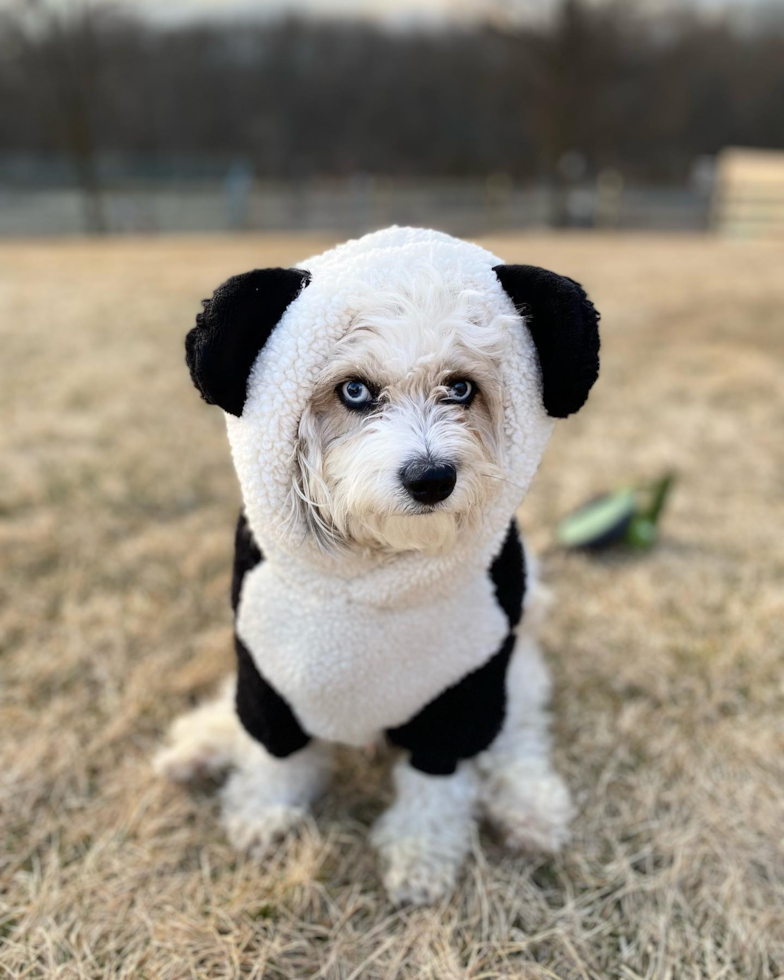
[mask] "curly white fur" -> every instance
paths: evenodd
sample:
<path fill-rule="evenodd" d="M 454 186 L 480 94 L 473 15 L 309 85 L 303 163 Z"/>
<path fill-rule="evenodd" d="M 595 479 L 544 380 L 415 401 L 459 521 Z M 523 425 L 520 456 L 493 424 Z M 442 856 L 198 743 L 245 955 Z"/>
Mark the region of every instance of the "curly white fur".
<path fill-rule="evenodd" d="M 224 828 L 231 843 L 238 849 L 262 857 L 276 841 L 305 817 L 310 803 L 327 787 L 332 763 L 330 747 L 314 741 L 288 759 L 282 760 L 271 757 L 261 745 L 253 744 L 253 751 L 247 749 L 237 761 L 237 769 L 230 773 L 227 781 L 221 792 Z"/>
<path fill-rule="evenodd" d="M 395 768 L 396 801 L 379 819 L 373 828 L 371 838 L 380 855 L 384 884 L 393 903 L 430 904 L 448 895 L 452 890 L 472 841 L 479 790 L 477 775 L 471 763 L 462 763 L 455 774 L 447 777 L 430 775 L 414 770 L 403 760 Z"/>

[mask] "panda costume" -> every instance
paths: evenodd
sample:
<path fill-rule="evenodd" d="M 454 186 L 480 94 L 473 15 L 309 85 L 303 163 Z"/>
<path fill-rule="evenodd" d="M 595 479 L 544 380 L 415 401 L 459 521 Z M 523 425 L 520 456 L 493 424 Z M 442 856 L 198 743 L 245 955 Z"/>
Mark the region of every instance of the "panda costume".
<path fill-rule="evenodd" d="M 244 729 L 276 759 L 292 759 L 314 741 L 364 746 L 381 738 L 405 751 L 410 769 L 433 778 L 453 775 L 463 760 L 475 759 L 503 738 L 505 727 L 519 724 L 528 703 L 538 712 L 549 685 L 538 652 L 515 649 L 528 615 L 531 580 L 514 515 L 530 485 L 556 420 L 580 409 L 598 374 L 598 315 L 582 288 L 571 280 L 532 266 L 507 265 L 484 248 L 432 231 L 394 227 L 345 244 L 286 269 L 261 269 L 227 280 L 207 302 L 186 340 L 187 364 L 203 399 L 222 408 L 244 503 L 237 528 L 232 589 L 237 657 L 236 711 Z M 501 368 L 504 478 L 479 521 L 458 535 L 456 546 L 441 555 L 407 550 L 392 554 L 366 549 L 336 553 L 321 548 L 290 506 L 299 421 L 330 353 L 376 289 L 406 289 L 425 270 L 456 291 L 472 291 L 486 317 L 506 324 Z"/>

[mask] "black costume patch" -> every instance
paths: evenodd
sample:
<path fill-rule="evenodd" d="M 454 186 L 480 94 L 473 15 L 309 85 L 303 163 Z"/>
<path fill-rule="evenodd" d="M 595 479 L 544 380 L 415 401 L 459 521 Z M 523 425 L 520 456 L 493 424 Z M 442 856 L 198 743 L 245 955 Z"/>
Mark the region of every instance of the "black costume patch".
<path fill-rule="evenodd" d="M 526 576 L 525 555 L 514 518 L 510 523 L 507 535 L 501 550 L 491 566 L 490 575 L 499 604 L 506 615 L 511 629 L 516 627 L 521 620 L 523 603 L 526 587 Z"/>
<path fill-rule="evenodd" d="M 304 732 L 287 702 L 262 676 L 248 650 L 237 634 L 235 628 L 235 645 L 238 662 L 238 672 L 236 696 L 236 709 L 243 727 L 275 757 L 282 758 L 289 756 L 309 743 L 310 737 Z M 235 555 L 232 579 L 231 596 L 232 607 L 236 615 L 240 600 L 243 580 L 246 573 L 263 561 L 263 555 L 254 539 L 245 515 L 241 512 L 238 520 L 235 537 Z"/>
<path fill-rule="evenodd" d="M 242 584 L 245 574 L 257 565 L 262 562 L 263 556 L 252 534 L 245 514 L 241 510 L 235 533 L 235 550 L 231 589 L 231 601 L 232 609 L 236 615 L 239 604 Z"/>
<path fill-rule="evenodd" d="M 518 311 L 527 318 L 526 322 L 536 346 L 542 374 L 544 406 L 551 417 L 565 417 L 579 410 L 585 402 L 599 372 L 599 314 L 578 282 L 537 267 L 521 265 L 497 265 L 493 270 Z"/>
<path fill-rule="evenodd" d="M 305 747 L 311 739 L 302 729 L 288 704 L 260 674 L 249 652 L 235 633 L 235 644 L 238 660 L 238 671 L 236 701 L 236 709 L 241 722 L 250 735 L 262 744 L 270 754 L 278 758 L 284 758 Z"/>
<path fill-rule="evenodd" d="M 411 751 L 410 762 L 413 768 L 432 775 L 449 775 L 455 772 L 459 760 L 472 757 L 487 748 L 499 733 L 504 722 L 506 697 L 505 682 L 507 666 L 515 643 L 515 635 L 509 634 L 499 651 L 484 665 L 445 691 L 426 706 L 410 721 L 387 732 L 389 739 L 395 744 Z"/>
<path fill-rule="evenodd" d="M 499 651 L 481 667 L 467 675 L 428 704 L 413 718 L 403 725 L 386 731 L 391 743 L 411 751 L 411 766 L 430 775 L 449 775 L 455 772 L 459 760 L 470 758 L 487 749 L 500 732 L 504 722 L 506 707 L 506 671 L 517 638 L 510 632 Z M 489 572 L 499 604 L 507 617 L 511 630 L 520 622 L 526 583 L 525 559 L 516 524 L 512 519 L 505 541 Z"/>

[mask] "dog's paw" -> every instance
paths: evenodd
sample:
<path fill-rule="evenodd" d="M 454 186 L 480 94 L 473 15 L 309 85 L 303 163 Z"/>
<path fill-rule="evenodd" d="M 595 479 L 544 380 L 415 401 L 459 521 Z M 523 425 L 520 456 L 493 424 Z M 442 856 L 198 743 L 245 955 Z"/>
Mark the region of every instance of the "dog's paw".
<path fill-rule="evenodd" d="M 517 852 L 554 854 L 561 850 L 571 839 L 570 825 L 574 812 L 569 792 L 565 784 L 557 774 L 549 774 L 518 781 L 506 779 L 494 785 L 484 801 L 486 813 L 491 823 L 495 825 L 507 847 Z"/>
<path fill-rule="evenodd" d="M 159 750 L 153 759 L 153 768 L 156 774 L 175 782 L 185 783 L 219 776 L 229 768 L 233 761 L 233 754 L 226 750 L 225 746 L 211 741 L 209 737 L 176 742 Z"/>
<path fill-rule="evenodd" d="M 379 853 L 384 884 L 391 900 L 396 905 L 406 904 L 425 905 L 437 902 L 451 894 L 471 845 L 476 828 L 474 814 L 478 785 L 472 768 L 464 765 L 452 776 L 432 776 L 411 768 L 407 762 L 400 762 L 395 770 L 396 800 L 377 821 L 371 833 L 371 841 Z"/>
<path fill-rule="evenodd" d="M 153 760 L 153 768 L 156 773 L 176 782 L 183 782 L 219 776 L 236 763 L 246 750 L 250 740 L 242 728 L 233 705 L 234 678 L 228 678 L 214 698 L 178 717 L 172 724 L 167 735 L 167 744 L 159 750 Z"/>
<path fill-rule="evenodd" d="M 307 815 L 307 811 L 301 807 L 282 804 L 272 804 L 263 807 L 236 812 L 224 812 L 222 822 L 229 842 L 235 850 L 245 853 L 255 858 L 262 858 L 269 854 L 287 835 L 303 822 Z"/>
<path fill-rule="evenodd" d="M 379 818 L 371 834 L 371 842 L 378 853 L 384 886 L 393 904 L 431 905 L 447 897 L 453 892 L 469 846 L 472 824 L 462 821 L 452 821 L 445 815 L 441 834 L 435 827 L 417 826 L 416 815 L 393 807 Z"/>
<path fill-rule="evenodd" d="M 272 758 L 260 745 L 252 744 L 239 766 L 231 774 L 221 790 L 222 822 L 230 842 L 236 849 L 258 857 L 263 856 L 307 818 L 309 802 L 325 787 L 329 776 L 331 755 L 328 747 L 315 743 L 285 759 Z"/>
<path fill-rule="evenodd" d="M 377 833 L 374 838 L 383 869 L 382 876 L 383 883 L 391 902 L 397 906 L 408 904 L 419 906 L 432 905 L 447 897 L 454 891 L 462 861 L 454 859 L 453 855 L 439 852 L 437 842 L 430 838 L 409 838 L 380 841 Z"/>

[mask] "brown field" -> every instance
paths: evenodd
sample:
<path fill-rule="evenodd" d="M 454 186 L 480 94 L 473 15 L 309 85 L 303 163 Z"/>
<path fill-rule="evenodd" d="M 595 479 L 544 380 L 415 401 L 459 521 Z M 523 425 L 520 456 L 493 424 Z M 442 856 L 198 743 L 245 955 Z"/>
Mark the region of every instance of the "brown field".
<path fill-rule="evenodd" d="M 185 791 L 152 778 L 149 761 L 171 718 L 210 691 L 232 664 L 227 594 L 237 493 L 219 412 L 201 405 L 184 369 L 182 340 L 202 296 L 227 275 L 257 265 L 290 263 L 327 243 L 286 237 L 3 243 L 0 247 L 0 444 L 3 458 L 0 485 L 0 976 L 41 978 L 436 978 L 619 978 L 750 980 L 784 976 L 784 253 L 774 245 L 730 244 L 695 238 L 540 236 L 492 242 L 506 259 L 551 266 L 586 283 L 603 313 L 603 376 L 584 413 L 561 425 L 521 516 L 558 596 L 544 639 L 555 675 L 556 759 L 579 803 L 573 844 L 556 860 L 514 858 L 482 835 L 455 899 L 434 910 L 394 910 L 384 899 L 366 837 L 389 791 L 383 763 L 345 754 L 337 787 L 318 807 L 313 824 L 263 867 L 235 856 L 220 835 L 214 793 Z M 681 474 L 659 548 L 646 558 L 565 556 L 550 550 L 554 519 L 596 491 L 670 467 Z"/>

